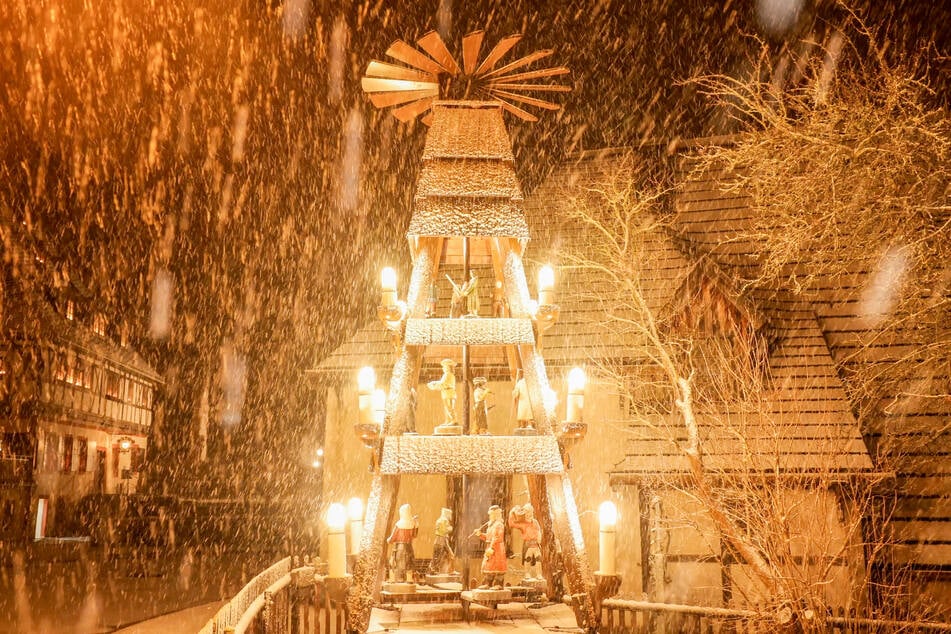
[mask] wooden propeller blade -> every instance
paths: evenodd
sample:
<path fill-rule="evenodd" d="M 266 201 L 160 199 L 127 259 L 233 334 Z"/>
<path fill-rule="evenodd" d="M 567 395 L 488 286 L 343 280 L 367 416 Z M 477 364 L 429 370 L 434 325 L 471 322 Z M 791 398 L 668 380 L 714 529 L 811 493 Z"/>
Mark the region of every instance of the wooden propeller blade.
<path fill-rule="evenodd" d="M 485 77 L 489 77 L 499 75 L 523 66 L 533 63 L 533 62 L 551 55 L 554 51 L 550 49 L 544 49 L 518 59 L 502 67 L 485 74 Z"/>
<path fill-rule="evenodd" d="M 434 97 L 428 97 L 395 109 L 390 112 L 399 120 L 403 122 L 407 122 L 417 117 L 424 112 L 431 108 L 435 99 Z"/>
<path fill-rule="evenodd" d="M 361 81 L 361 86 L 365 92 L 388 92 L 405 91 L 438 90 L 439 84 L 432 82 L 420 82 L 404 80 L 373 78 L 374 77 L 364 77 Z"/>
<path fill-rule="evenodd" d="M 437 96 L 437 91 L 409 91 L 381 93 L 370 93 L 369 97 L 372 103 L 378 108 L 383 108 L 408 102 Z"/>
<path fill-rule="evenodd" d="M 475 72 L 476 75 L 480 75 L 493 69 L 495 65 L 522 37 L 520 34 L 515 34 L 506 37 L 499 41 L 478 67 Z"/>
<path fill-rule="evenodd" d="M 365 75 L 372 77 L 415 81 L 434 82 L 438 81 L 434 75 L 416 69 L 404 67 L 373 60 L 368 65 Z"/>
<path fill-rule="evenodd" d="M 418 69 L 437 75 L 448 70 L 441 66 L 435 61 L 420 52 L 402 40 L 396 40 L 385 53 L 389 57 L 396 59 Z"/>
<path fill-rule="evenodd" d="M 417 40 L 417 44 L 451 74 L 454 76 L 459 74 L 460 68 L 454 59 L 437 31 L 431 31 Z"/>
<path fill-rule="evenodd" d="M 553 67 L 551 68 L 541 69 L 533 71 L 529 71 L 497 78 L 497 81 L 510 81 L 534 79 L 571 73 L 569 69 L 565 67 Z M 491 84 L 496 82 L 489 82 Z"/>
<path fill-rule="evenodd" d="M 538 120 L 535 116 L 516 106 L 501 99 L 497 100 L 504 109 L 512 114 L 525 121 L 534 122 Z"/>
<path fill-rule="evenodd" d="M 499 96 L 503 97 L 531 105 L 551 110 L 559 110 L 560 106 L 550 102 L 535 98 L 506 91 L 489 88 L 489 92 L 498 97 Z"/>
<path fill-rule="evenodd" d="M 545 91 L 550 92 L 571 92 L 572 87 L 563 85 L 553 84 L 518 84 L 503 83 L 500 79 L 499 82 L 492 82 L 488 85 L 493 89 L 518 90 Z"/>
<path fill-rule="evenodd" d="M 465 35 L 462 42 L 463 54 L 463 64 L 465 74 L 472 75 L 475 69 L 485 32 L 481 30 Z"/>

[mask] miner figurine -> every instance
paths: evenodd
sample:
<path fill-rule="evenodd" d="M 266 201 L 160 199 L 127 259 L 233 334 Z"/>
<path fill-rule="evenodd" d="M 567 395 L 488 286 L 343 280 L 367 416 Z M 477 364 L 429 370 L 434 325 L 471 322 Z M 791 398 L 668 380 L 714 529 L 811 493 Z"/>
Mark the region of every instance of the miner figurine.
<path fill-rule="evenodd" d="M 482 584 L 478 587 L 482 589 L 491 588 L 495 590 L 503 589 L 504 577 L 507 570 L 506 548 L 504 538 L 505 527 L 502 517 L 502 508 L 497 505 L 492 505 L 488 510 L 489 521 L 484 525 L 486 531 L 476 530 L 476 535 L 486 543 L 481 569 L 483 575 Z"/>
<path fill-rule="evenodd" d="M 445 574 L 452 571 L 455 556 L 449 540 L 453 530 L 452 519 L 452 511 L 448 508 L 442 508 L 440 517 L 436 520 L 435 527 L 435 537 L 433 545 L 433 556 L 430 562 L 429 569 L 429 574 Z"/>
<path fill-rule="evenodd" d="M 513 401 L 513 411 L 516 417 L 517 427 L 516 433 L 530 433 L 534 431 L 533 420 L 533 410 L 529 398 L 527 385 L 521 369 L 517 371 L 515 384 L 512 395 Z"/>
<path fill-rule="evenodd" d="M 444 425 L 449 426 L 456 426 L 455 406 L 456 398 L 456 378 L 453 370 L 457 363 L 451 358 L 446 358 L 441 361 L 443 373 L 440 379 L 427 382 L 427 387 L 432 391 L 440 390 L 442 403 L 444 411 Z"/>
<path fill-rule="evenodd" d="M 399 517 L 390 536 L 386 540 L 390 544 L 389 563 L 389 574 L 391 582 L 405 582 L 414 583 L 415 558 L 413 546 L 413 542 L 418 532 L 418 518 L 412 515 L 412 510 L 410 504 L 403 504 L 399 509 Z"/>
<path fill-rule="evenodd" d="M 526 581 L 536 581 L 542 579 L 541 568 L 541 551 L 540 547 L 541 529 L 539 522 L 535 519 L 533 507 L 529 502 L 521 506 L 515 506 L 510 512 L 508 518 L 509 527 L 520 531 L 523 539 L 521 559 L 524 571 L 524 577 Z"/>
<path fill-rule="evenodd" d="M 479 312 L 480 304 L 480 297 L 478 291 L 478 278 L 474 272 L 470 269 L 469 273 L 470 277 L 463 287 L 466 298 L 467 313 L 466 317 L 477 317 Z"/>
<path fill-rule="evenodd" d="M 487 378 L 481 377 L 473 377 L 473 420 L 476 434 L 485 435 L 489 434 L 487 418 L 488 406 L 486 401 L 488 396 L 492 393 L 487 386 Z"/>

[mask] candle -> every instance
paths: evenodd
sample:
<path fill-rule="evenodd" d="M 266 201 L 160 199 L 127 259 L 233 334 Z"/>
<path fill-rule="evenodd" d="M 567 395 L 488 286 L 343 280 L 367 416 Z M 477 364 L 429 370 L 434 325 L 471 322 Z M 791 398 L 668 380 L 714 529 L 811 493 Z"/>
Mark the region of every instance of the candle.
<path fill-rule="evenodd" d="M 344 577 L 346 573 L 346 536 L 344 530 L 347 515 L 346 510 L 341 503 L 332 503 L 329 508 L 327 515 L 328 532 L 327 536 L 328 546 L 328 577 Z"/>
<path fill-rule="evenodd" d="M 396 273 L 394 269 L 390 267 L 385 267 L 381 273 L 381 279 L 382 297 L 381 302 L 382 306 L 389 308 L 396 305 L 397 297 L 397 284 Z"/>
<path fill-rule="evenodd" d="M 347 507 L 350 524 L 350 547 L 349 554 L 354 555 L 359 552 L 363 526 L 362 522 L 363 516 L 363 504 L 360 498 L 354 497 L 349 500 Z"/>
<path fill-rule="evenodd" d="M 372 419 L 374 423 L 382 426 L 385 417 L 386 401 L 386 394 L 384 390 L 380 388 L 378 388 L 373 391 L 371 399 L 372 403 Z"/>
<path fill-rule="evenodd" d="M 566 422 L 573 423 L 581 422 L 583 410 L 584 396 L 586 378 L 583 368 L 575 367 L 568 373 L 568 392 L 566 404 Z"/>
<path fill-rule="evenodd" d="M 538 302 L 539 305 L 550 305 L 554 303 L 554 294 L 553 290 L 554 284 L 554 272 L 551 266 L 545 265 L 539 270 L 538 279 L 538 287 L 539 291 Z"/>
<path fill-rule="evenodd" d="M 358 389 L 359 417 L 359 422 L 366 424 L 372 423 L 374 419 L 372 397 L 376 382 L 375 370 L 371 367 L 367 366 L 362 368 L 359 372 L 357 377 Z"/>
<path fill-rule="evenodd" d="M 606 501 L 599 506 L 600 533 L 599 548 L 599 568 L 598 573 L 602 575 L 616 575 L 616 529 L 618 517 L 618 512 L 614 502 Z"/>

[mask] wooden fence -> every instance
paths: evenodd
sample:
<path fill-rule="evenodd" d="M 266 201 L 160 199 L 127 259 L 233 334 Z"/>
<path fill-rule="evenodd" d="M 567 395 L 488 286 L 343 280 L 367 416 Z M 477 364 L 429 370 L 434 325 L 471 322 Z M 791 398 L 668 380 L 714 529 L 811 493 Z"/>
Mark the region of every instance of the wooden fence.
<path fill-rule="evenodd" d="M 345 588 L 328 581 L 311 566 L 292 568 L 290 558 L 285 558 L 258 574 L 205 624 L 199 634 L 344 634 L 346 630 L 346 610 L 342 599 Z M 599 634 L 655 634 L 674 633 L 697 634 L 751 634 L 763 632 L 782 634 L 819 630 L 833 634 L 855 634 L 951 632 L 951 624 L 945 623 L 901 621 L 862 618 L 842 612 L 830 613 L 803 628 L 794 623 L 783 625 L 782 615 L 759 610 L 718 608 L 618 599 L 602 600 Z"/>

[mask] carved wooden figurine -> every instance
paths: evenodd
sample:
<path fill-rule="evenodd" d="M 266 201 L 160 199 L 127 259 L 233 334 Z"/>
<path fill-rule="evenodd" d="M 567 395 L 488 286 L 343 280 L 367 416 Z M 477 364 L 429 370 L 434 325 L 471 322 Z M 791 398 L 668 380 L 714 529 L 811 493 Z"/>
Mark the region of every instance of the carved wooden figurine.
<path fill-rule="evenodd" d="M 386 541 L 390 544 L 389 563 L 389 571 L 390 581 L 413 583 L 414 579 L 415 556 L 412 542 L 418 534 L 418 518 L 413 516 L 411 506 L 404 503 L 399 509 L 399 517 L 390 536 Z"/>
<path fill-rule="evenodd" d="M 453 530 L 452 519 L 452 511 L 447 508 L 442 508 L 440 517 L 436 520 L 435 527 L 435 537 L 433 545 L 433 555 L 428 570 L 430 574 L 444 574 L 452 571 L 455 556 L 449 540 Z"/>
<path fill-rule="evenodd" d="M 475 377 L 473 380 L 474 387 L 473 392 L 473 421 L 476 434 L 481 434 L 485 435 L 489 434 L 487 418 L 487 413 L 489 408 L 487 404 L 487 397 L 492 393 L 486 385 L 487 381 L 486 377 Z"/>
<path fill-rule="evenodd" d="M 510 512 L 508 518 L 508 524 L 510 528 L 521 530 L 523 541 L 521 558 L 524 571 L 524 577 L 528 582 L 542 579 L 541 564 L 541 551 L 540 547 L 541 529 L 539 522 L 535 519 L 532 505 L 527 503 L 522 506 L 515 506 Z"/>
<path fill-rule="evenodd" d="M 521 369 L 519 369 L 516 376 L 516 380 L 512 395 L 513 399 L 513 411 L 515 412 L 518 430 L 534 431 L 533 418 L 533 410 L 529 398 L 527 385 Z"/>
<path fill-rule="evenodd" d="M 427 383 L 427 387 L 431 390 L 436 391 L 440 391 L 444 413 L 444 425 L 451 426 L 456 425 L 455 403 L 456 401 L 456 378 L 453 370 L 457 363 L 452 359 L 446 358 L 441 361 L 443 373 L 440 379 L 431 381 Z"/>
<path fill-rule="evenodd" d="M 502 509 L 497 505 L 492 505 L 488 510 L 489 521 L 487 523 L 485 532 L 477 531 L 478 536 L 486 543 L 481 569 L 483 576 L 481 588 L 503 589 L 504 581 L 504 576 L 507 570 L 506 549 L 504 539 L 505 525 L 502 519 Z"/>

